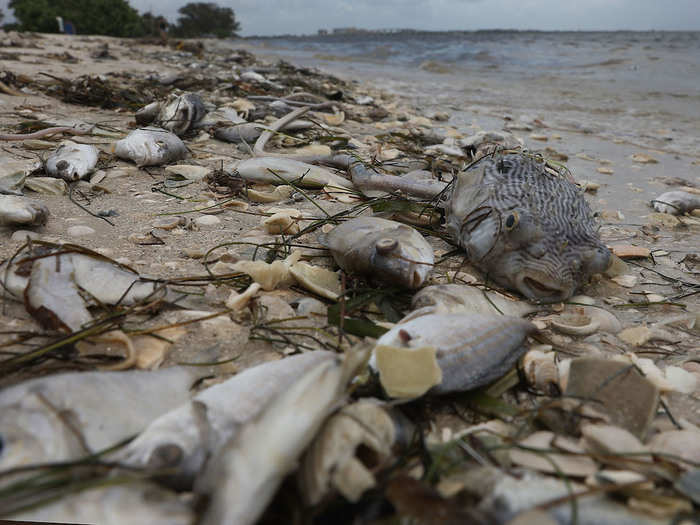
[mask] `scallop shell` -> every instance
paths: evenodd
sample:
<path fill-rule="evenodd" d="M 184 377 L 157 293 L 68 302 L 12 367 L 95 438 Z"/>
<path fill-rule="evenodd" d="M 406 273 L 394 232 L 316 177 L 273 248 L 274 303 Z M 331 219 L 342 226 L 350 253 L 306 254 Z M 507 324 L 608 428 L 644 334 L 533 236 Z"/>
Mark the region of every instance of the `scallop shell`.
<path fill-rule="evenodd" d="M 377 350 L 381 347 L 397 349 L 405 353 L 417 349 L 426 354 L 432 348 L 442 376 L 440 382 L 433 387 L 432 391 L 438 393 L 470 390 L 487 384 L 499 378 L 509 370 L 526 350 L 523 344 L 528 334 L 537 330 L 530 322 L 517 318 L 505 316 L 486 316 L 474 314 L 428 314 L 395 326 L 378 340 L 370 365 L 379 371 L 381 382 L 383 375 L 392 373 L 378 358 Z M 425 384 L 438 380 L 433 367 L 426 367 L 425 375 L 418 378 Z"/>

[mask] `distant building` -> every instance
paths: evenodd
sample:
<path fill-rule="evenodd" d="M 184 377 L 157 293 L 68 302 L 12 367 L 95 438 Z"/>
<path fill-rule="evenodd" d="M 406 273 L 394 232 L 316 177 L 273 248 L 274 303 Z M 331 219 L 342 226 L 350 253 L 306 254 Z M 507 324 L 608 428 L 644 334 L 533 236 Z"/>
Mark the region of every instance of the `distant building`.
<path fill-rule="evenodd" d="M 324 36 L 328 35 L 328 30 L 324 29 L 319 29 L 318 32 L 318 36 Z"/>

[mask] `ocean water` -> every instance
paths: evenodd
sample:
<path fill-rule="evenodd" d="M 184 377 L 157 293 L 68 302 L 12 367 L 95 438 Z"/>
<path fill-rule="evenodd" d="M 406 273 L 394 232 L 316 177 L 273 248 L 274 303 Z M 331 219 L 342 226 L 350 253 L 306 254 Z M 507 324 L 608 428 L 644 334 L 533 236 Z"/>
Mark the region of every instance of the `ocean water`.
<path fill-rule="evenodd" d="M 543 144 L 529 139 L 527 131 L 516 131 L 532 149 L 550 147 L 567 154 L 575 176 L 604 184 L 597 197 L 599 208 L 618 208 L 637 219 L 649 212 L 648 201 L 668 188 L 657 181 L 665 177 L 679 177 L 700 186 L 700 32 L 575 32 L 479 31 L 475 32 L 423 32 L 367 33 L 303 37 L 278 37 L 247 40 L 263 54 L 322 69 L 347 79 L 359 80 L 403 96 L 418 114 L 442 109 L 450 114 L 449 124 L 465 133 L 481 129 L 501 129 L 507 122 L 542 120 L 548 128 L 533 130 L 550 138 Z M 658 159 L 658 164 L 641 165 L 630 160 L 632 153 L 647 153 Z M 596 171 L 605 164 L 616 172 L 611 176 Z M 581 160 L 582 155 L 596 160 Z"/>

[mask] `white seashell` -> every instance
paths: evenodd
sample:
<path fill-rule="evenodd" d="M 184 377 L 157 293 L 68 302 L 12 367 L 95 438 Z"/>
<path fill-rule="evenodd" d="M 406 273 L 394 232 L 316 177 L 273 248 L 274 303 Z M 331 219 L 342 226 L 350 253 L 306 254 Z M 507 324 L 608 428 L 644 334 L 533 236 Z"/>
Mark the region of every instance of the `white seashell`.
<path fill-rule="evenodd" d="M 321 188 L 328 185 L 351 189 L 354 187 L 352 182 L 323 168 L 291 159 L 268 157 L 256 157 L 241 161 L 233 168 L 244 179 L 260 183 L 281 184 L 293 183 L 294 185 L 306 188 Z"/>
<path fill-rule="evenodd" d="M 525 377 L 529 384 L 540 391 L 550 392 L 554 386 L 561 391 L 563 390 L 560 380 L 560 374 L 555 352 L 543 352 L 539 350 L 529 350 L 523 357 L 522 362 L 522 366 Z"/>
<path fill-rule="evenodd" d="M 322 114 L 324 121 L 329 125 L 334 126 L 338 126 L 345 121 L 345 114 L 342 110 L 338 112 L 333 114 Z"/>
<path fill-rule="evenodd" d="M 434 366 L 427 366 L 424 376 L 419 376 L 421 386 L 440 381 L 432 390 L 437 393 L 470 390 L 494 381 L 507 372 L 525 351 L 523 344 L 527 335 L 536 330 L 533 324 L 521 319 L 504 316 L 491 317 L 474 314 L 429 314 L 395 326 L 377 340 L 377 344 L 369 365 L 379 371 L 381 383 L 383 374 L 393 378 L 390 363 L 380 362 L 377 351 L 381 347 L 392 348 L 394 353 L 409 356 L 417 349 L 430 357 L 431 348 L 442 376 L 439 381 Z M 398 385 L 410 390 L 412 385 Z M 389 352 L 384 348 L 383 353 Z"/>
<path fill-rule="evenodd" d="M 674 430 L 661 433 L 653 436 L 649 442 L 649 446 L 654 454 L 666 454 L 679 457 L 688 462 L 695 463 L 700 463 L 700 432 L 693 430 Z M 673 461 L 678 461 L 667 457 L 663 459 Z M 683 466 L 687 468 L 682 462 L 678 462 Z"/>
<path fill-rule="evenodd" d="M 23 196 L 7 195 L 0 195 L 0 225 L 21 225 L 36 226 L 45 224 L 49 215 L 49 209 L 42 203 Z"/>
<path fill-rule="evenodd" d="M 345 407 L 328 419 L 304 456 L 298 475 L 302 494 L 307 504 L 316 505 L 331 491 L 336 490 L 348 500 L 356 503 L 363 493 L 377 484 L 373 472 L 386 465 L 393 456 L 392 448 L 399 437 L 399 430 L 388 409 L 375 399 L 363 399 Z M 359 447 L 373 455 L 371 465 L 364 464 L 358 456 Z"/>
<path fill-rule="evenodd" d="M 284 287 L 291 286 L 295 281 L 289 270 L 290 266 L 298 262 L 301 256 L 301 251 L 295 251 L 283 261 L 278 260 L 268 264 L 262 261 L 238 261 L 232 267 L 234 271 L 239 271 L 248 274 L 253 280 L 261 285 L 264 290 L 269 291 L 279 287 Z"/>
<path fill-rule="evenodd" d="M 611 425 L 594 425 L 590 424 L 581 426 L 582 439 L 582 443 L 585 449 L 594 454 L 602 454 L 606 456 L 615 456 L 619 454 L 627 454 L 634 453 L 633 459 L 636 461 L 651 461 L 651 458 L 642 453 L 649 451 L 638 438 L 623 428 Z M 614 459 L 624 463 L 624 458 L 620 457 Z"/>
<path fill-rule="evenodd" d="M 112 151 L 117 157 L 133 161 L 139 166 L 159 165 L 183 159 L 187 156 L 187 148 L 180 138 L 174 134 L 159 128 L 149 127 L 132 131 L 123 139 L 113 144 Z"/>
<path fill-rule="evenodd" d="M 294 235 L 300 232 L 299 220 L 302 216 L 301 210 L 290 208 L 269 208 L 266 213 L 272 213 L 272 215 L 263 219 L 261 223 L 266 233 L 273 235 Z"/>
<path fill-rule="evenodd" d="M 550 325 L 556 330 L 564 334 L 584 336 L 599 332 L 618 333 L 622 329 L 622 325 L 615 315 L 602 308 L 591 306 L 567 306 L 566 310 L 555 318 L 550 321 Z"/>
<path fill-rule="evenodd" d="M 165 167 L 166 172 L 175 174 L 184 177 L 185 179 L 197 181 L 203 180 L 208 174 L 213 171 L 209 168 L 200 166 L 179 164 Z"/>
<path fill-rule="evenodd" d="M 510 459 L 515 464 L 543 472 L 555 473 L 560 472 L 565 475 L 577 477 L 585 477 L 595 473 L 598 469 L 597 465 L 591 458 L 581 455 L 567 454 L 566 452 L 579 453 L 583 452 L 575 443 L 547 431 L 539 431 L 532 434 L 523 440 L 517 443 L 524 447 L 547 450 L 559 448 L 563 449 L 561 453 L 551 452 L 541 453 L 515 448 L 510 451 Z"/>
<path fill-rule="evenodd" d="M 54 177 L 59 177 L 70 182 L 84 178 L 95 170 L 98 159 L 99 152 L 95 146 L 86 144 L 80 144 L 70 141 L 63 141 L 56 150 L 48 157 L 45 168 L 47 173 Z"/>
<path fill-rule="evenodd" d="M 240 310 L 248 304 L 251 298 L 257 294 L 261 288 L 261 284 L 254 282 L 243 292 L 239 294 L 237 291 L 232 291 L 225 303 L 226 307 L 234 311 Z"/>
<path fill-rule="evenodd" d="M 263 191 L 250 188 L 246 190 L 246 195 L 251 202 L 266 203 L 277 202 L 289 199 L 294 191 L 293 186 L 283 185 L 274 187 L 271 191 Z"/>
<path fill-rule="evenodd" d="M 308 290 L 322 297 L 332 300 L 337 300 L 342 292 L 342 286 L 339 274 L 330 270 L 302 262 L 297 262 L 289 267 L 291 274 L 299 285 Z"/>

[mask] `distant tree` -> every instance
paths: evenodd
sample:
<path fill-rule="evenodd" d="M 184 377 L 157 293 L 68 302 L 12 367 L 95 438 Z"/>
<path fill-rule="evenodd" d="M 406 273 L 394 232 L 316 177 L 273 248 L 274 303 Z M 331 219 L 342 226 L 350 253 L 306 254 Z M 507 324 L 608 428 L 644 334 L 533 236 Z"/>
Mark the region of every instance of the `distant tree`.
<path fill-rule="evenodd" d="M 0 23 L 4 17 L 4 13 L 1 9 L 0 12 Z"/>
<path fill-rule="evenodd" d="M 26 31 L 49 32 L 59 32 L 59 27 L 56 18 L 60 16 L 66 21 L 71 21 L 80 34 L 95 34 L 117 36 L 142 36 L 145 32 L 142 18 L 136 10 L 130 6 L 127 0 L 10 0 L 9 8 L 13 9 L 20 30 Z"/>
<path fill-rule="evenodd" d="M 183 38 L 191 38 L 211 35 L 220 38 L 224 38 L 237 36 L 237 32 L 240 28 L 240 24 L 236 21 L 234 11 L 230 8 L 219 7 L 216 3 L 195 2 L 186 4 L 178 10 L 180 16 L 172 30 L 173 35 Z"/>

